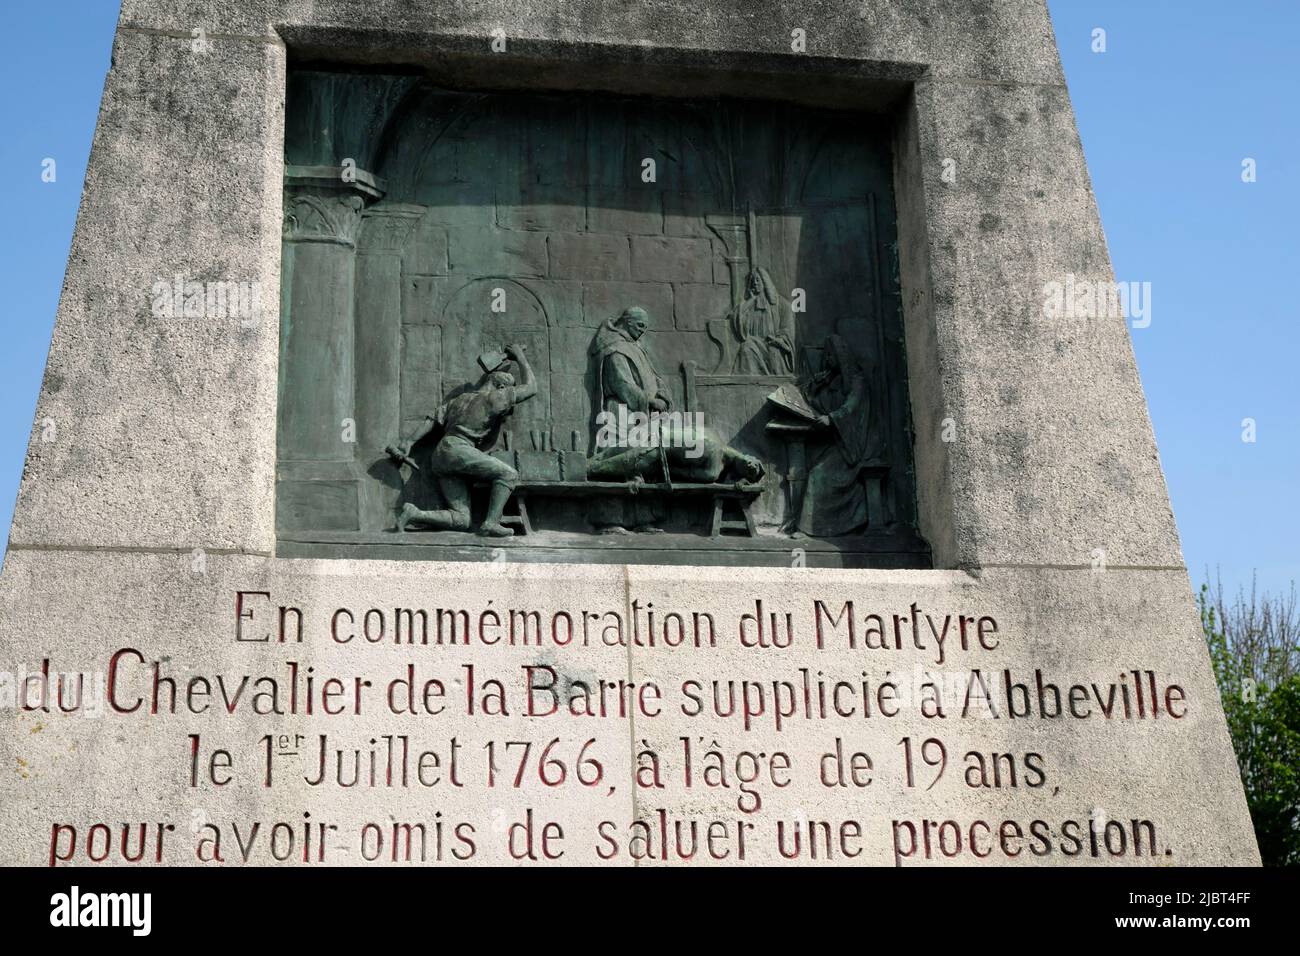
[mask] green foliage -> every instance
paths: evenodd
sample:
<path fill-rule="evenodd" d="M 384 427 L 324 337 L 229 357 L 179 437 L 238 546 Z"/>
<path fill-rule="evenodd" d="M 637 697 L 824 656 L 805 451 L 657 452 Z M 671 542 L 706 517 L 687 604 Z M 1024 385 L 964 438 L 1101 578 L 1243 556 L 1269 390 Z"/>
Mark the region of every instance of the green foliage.
<path fill-rule="evenodd" d="M 1253 587 L 1248 599 L 1241 593 L 1231 605 L 1224 601 L 1221 586 L 1202 585 L 1199 601 L 1202 622 L 1263 863 L 1272 866 L 1300 866 L 1300 642 L 1294 590 L 1285 598 L 1258 597 Z"/>

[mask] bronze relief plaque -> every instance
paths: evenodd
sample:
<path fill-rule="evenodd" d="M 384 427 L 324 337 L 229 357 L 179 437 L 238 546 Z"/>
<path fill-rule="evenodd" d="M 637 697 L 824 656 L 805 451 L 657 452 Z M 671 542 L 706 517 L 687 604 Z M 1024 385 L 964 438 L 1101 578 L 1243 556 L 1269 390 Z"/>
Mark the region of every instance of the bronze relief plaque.
<path fill-rule="evenodd" d="M 588 562 L 930 567 L 929 549 L 916 532 L 915 483 L 898 276 L 889 123 L 872 115 L 742 99 L 683 100 L 581 93 L 454 91 L 415 77 L 299 70 L 291 74 L 287 117 L 277 525 L 282 555 Z"/>

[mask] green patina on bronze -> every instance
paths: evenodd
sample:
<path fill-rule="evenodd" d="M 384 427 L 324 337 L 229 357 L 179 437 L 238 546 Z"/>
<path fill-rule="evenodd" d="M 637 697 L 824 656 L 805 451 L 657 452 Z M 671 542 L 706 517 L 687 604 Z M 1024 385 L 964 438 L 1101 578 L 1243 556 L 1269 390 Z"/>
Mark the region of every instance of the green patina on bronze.
<path fill-rule="evenodd" d="M 791 548 L 805 549 L 813 564 L 926 567 L 930 553 L 916 533 L 915 486 L 899 296 L 888 125 L 870 116 L 760 101 L 647 99 L 603 94 L 448 91 L 418 77 L 300 71 L 291 74 L 286 126 L 285 226 L 279 427 L 278 524 L 283 554 L 481 558 L 507 546 L 513 559 L 788 564 Z"/>

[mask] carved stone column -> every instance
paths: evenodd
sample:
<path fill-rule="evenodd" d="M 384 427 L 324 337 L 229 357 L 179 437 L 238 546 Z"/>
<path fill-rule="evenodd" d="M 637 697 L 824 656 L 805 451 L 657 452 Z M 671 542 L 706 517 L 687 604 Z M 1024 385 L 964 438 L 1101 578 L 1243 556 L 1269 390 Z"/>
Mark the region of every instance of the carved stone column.
<path fill-rule="evenodd" d="M 357 530 L 357 477 L 355 465 L 355 333 L 354 310 L 357 235 L 365 205 L 383 195 L 382 183 L 370 174 L 356 169 L 288 166 L 285 181 L 280 377 L 294 387 L 279 389 L 277 524 L 282 530 L 320 526 L 320 515 L 341 515 L 330 530 Z"/>
<path fill-rule="evenodd" d="M 425 211 L 421 206 L 386 203 L 365 210 L 357 241 L 354 375 L 357 465 L 370 479 L 361 481 L 359 501 L 360 530 L 369 532 L 393 527 L 394 510 L 403 485 L 401 473 L 385 455 L 385 446 L 402 438 L 401 415 L 402 354 L 403 350 L 402 301 L 403 249 Z"/>

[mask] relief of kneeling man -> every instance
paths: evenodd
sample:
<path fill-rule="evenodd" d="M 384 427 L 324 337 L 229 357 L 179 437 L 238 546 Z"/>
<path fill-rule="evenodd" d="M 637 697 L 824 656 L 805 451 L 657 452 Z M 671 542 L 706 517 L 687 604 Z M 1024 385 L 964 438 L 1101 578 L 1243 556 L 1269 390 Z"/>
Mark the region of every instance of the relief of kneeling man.
<path fill-rule="evenodd" d="M 485 373 L 475 388 L 452 398 L 427 419 L 420 430 L 396 449 L 400 457 L 408 459 L 414 444 L 439 429 L 443 431 L 429 460 L 428 471 L 447 507 L 428 511 L 409 502 L 403 505 L 397 519 L 397 531 L 402 532 L 415 522 L 434 530 L 468 531 L 471 525 L 470 488 L 474 482 L 490 482 L 490 496 L 486 516 L 476 533 L 500 538 L 513 535 L 513 530 L 501 524 L 502 512 L 519 479 L 517 470 L 488 453 L 496 444 L 501 427 L 517 405 L 537 394 L 537 381 L 522 348 L 507 345 L 504 354 L 518 366 L 519 380 L 503 366 Z"/>

